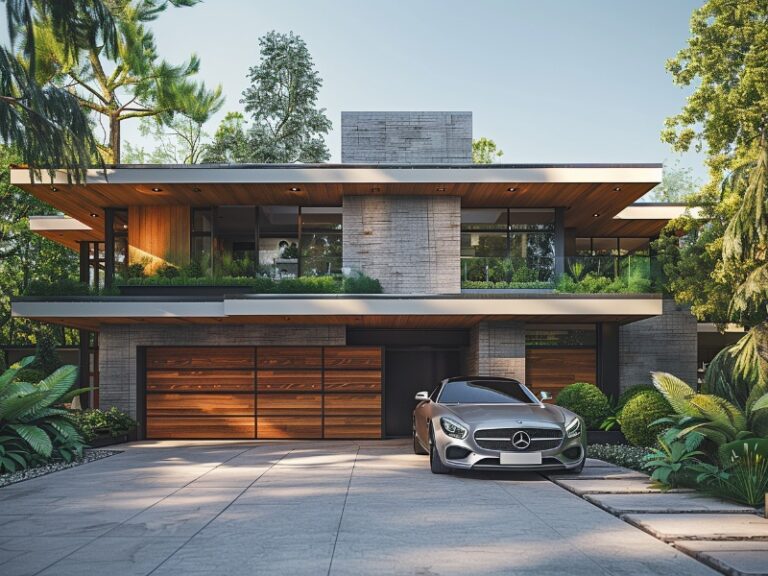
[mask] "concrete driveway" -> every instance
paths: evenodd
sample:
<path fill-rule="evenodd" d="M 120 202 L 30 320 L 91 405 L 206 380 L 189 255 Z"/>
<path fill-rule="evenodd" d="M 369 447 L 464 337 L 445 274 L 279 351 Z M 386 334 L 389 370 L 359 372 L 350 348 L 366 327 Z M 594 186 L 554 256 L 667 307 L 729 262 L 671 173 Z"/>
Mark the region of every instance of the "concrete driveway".
<path fill-rule="evenodd" d="M 529 575 L 560 574 L 594 576 L 598 574 L 630 575 L 673 574 L 677 576 L 715 574 L 701 564 L 537 475 L 472 475 L 434 476 L 429 472 L 426 458 L 413 455 L 407 442 L 196 443 L 135 443 L 118 456 L 0 489 L 0 574 L 7 576 L 41 574 L 47 576 L 197 575 L 226 576 L 263 574 L 294 575 Z"/>

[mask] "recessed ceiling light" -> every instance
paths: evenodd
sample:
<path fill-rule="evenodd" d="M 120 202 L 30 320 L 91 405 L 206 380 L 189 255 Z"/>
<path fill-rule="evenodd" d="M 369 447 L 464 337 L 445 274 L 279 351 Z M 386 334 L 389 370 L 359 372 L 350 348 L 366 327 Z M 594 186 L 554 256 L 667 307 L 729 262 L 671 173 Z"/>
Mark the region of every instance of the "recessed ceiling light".
<path fill-rule="evenodd" d="M 614 191 L 619 192 L 621 191 L 621 187 L 619 186 L 617 186 L 613 188 Z"/>
<path fill-rule="evenodd" d="M 380 188 L 376 187 L 375 187 L 370 190 L 375 193 L 376 193 L 380 192 Z"/>
<path fill-rule="evenodd" d="M 55 187 L 51 186 L 53 187 L 50 188 L 51 192 L 58 192 L 59 189 Z"/>
<path fill-rule="evenodd" d="M 152 190 L 154 192 L 161 192 L 162 190 L 161 188 L 157 187 L 153 187 Z"/>
<path fill-rule="evenodd" d="M 195 193 L 201 192 L 201 189 L 198 187 L 193 187 L 192 190 L 193 192 L 197 192 Z"/>
<path fill-rule="evenodd" d="M 444 187 L 439 187 L 435 189 L 437 190 L 435 191 L 440 192 L 445 192 L 446 190 L 446 188 Z"/>
<path fill-rule="evenodd" d="M 517 188 L 515 187 L 511 187 L 507 188 L 508 193 L 509 192 L 513 192 L 517 191 Z"/>
<path fill-rule="evenodd" d="M 93 218 L 98 218 L 98 214 L 94 213 L 92 213 L 89 215 Z"/>
<path fill-rule="evenodd" d="M 297 187 L 291 187 L 289 190 L 292 192 L 297 192 L 301 191 L 301 189 Z"/>
<path fill-rule="evenodd" d="M 597 218 L 598 217 L 601 215 L 598 213 L 593 213 L 593 217 Z"/>
<path fill-rule="evenodd" d="M 123 229 L 127 229 L 128 227 L 128 225 L 127 224 L 123 224 L 122 227 Z"/>

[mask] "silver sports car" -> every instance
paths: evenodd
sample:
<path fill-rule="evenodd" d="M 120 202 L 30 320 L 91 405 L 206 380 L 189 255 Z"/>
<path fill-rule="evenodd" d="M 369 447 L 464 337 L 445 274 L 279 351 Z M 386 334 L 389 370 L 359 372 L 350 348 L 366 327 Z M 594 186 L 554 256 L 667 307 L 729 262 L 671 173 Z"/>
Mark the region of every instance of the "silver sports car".
<path fill-rule="evenodd" d="M 458 377 L 444 380 L 432 393 L 420 392 L 414 397 L 419 403 L 413 412 L 413 433 L 414 451 L 418 454 L 429 454 L 431 471 L 437 474 L 449 473 L 453 469 L 498 470 L 565 470 L 578 473 L 583 469 L 586 452 L 586 435 L 583 421 L 579 416 L 561 407 L 543 403 L 523 384 L 513 379 L 486 377 Z"/>

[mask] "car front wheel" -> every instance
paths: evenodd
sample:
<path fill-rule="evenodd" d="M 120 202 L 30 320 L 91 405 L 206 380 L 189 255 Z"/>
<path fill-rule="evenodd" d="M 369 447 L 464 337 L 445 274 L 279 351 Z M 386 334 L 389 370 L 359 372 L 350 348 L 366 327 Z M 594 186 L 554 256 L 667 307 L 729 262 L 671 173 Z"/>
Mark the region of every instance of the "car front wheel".
<path fill-rule="evenodd" d="M 449 474 L 451 471 L 451 469 L 444 465 L 440 457 L 435 444 L 433 435 L 431 433 L 430 438 L 430 443 L 429 452 L 431 473 L 436 474 Z"/>
<path fill-rule="evenodd" d="M 430 453 L 427 450 L 426 451 L 419 440 L 415 428 L 413 434 L 413 450 L 415 454 L 420 455 L 426 455 Z"/>

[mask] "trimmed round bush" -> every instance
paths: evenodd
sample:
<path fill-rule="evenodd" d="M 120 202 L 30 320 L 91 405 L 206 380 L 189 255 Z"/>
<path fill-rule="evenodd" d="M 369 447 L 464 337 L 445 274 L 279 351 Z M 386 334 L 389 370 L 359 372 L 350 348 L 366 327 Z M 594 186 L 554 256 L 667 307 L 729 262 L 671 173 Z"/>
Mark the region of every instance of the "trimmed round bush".
<path fill-rule="evenodd" d="M 660 392 L 654 389 L 637 392 L 623 407 L 620 415 L 621 429 L 628 442 L 636 446 L 654 446 L 657 442 L 657 436 L 670 426 L 664 424 L 650 425 L 655 421 L 673 413 L 672 408 Z"/>
<path fill-rule="evenodd" d="M 582 382 L 577 382 L 566 387 L 557 395 L 556 404 L 577 414 L 583 418 L 588 430 L 597 430 L 604 419 L 611 415 L 611 408 L 609 399 L 602 391 L 593 384 Z"/>
<path fill-rule="evenodd" d="M 645 391 L 655 391 L 655 388 L 653 386 L 646 384 L 638 384 L 629 387 L 621 393 L 618 399 L 617 405 L 617 409 L 620 410 L 625 406 L 628 401 L 638 394 Z"/>

